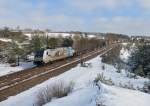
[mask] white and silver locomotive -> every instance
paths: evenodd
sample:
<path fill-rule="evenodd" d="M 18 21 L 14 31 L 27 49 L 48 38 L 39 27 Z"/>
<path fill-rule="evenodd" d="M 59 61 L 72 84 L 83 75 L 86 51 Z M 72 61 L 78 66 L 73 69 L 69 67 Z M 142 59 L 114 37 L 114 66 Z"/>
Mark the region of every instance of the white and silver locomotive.
<path fill-rule="evenodd" d="M 61 47 L 59 48 L 53 49 L 49 49 L 38 51 L 35 53 L 34 62 L 34 64 L 38 64 L 37 65 L 49 63 L 54 61 L 64 59 L 68 57 L 72 57 L 74 55 L 75 51 L 72 47 Z"/>

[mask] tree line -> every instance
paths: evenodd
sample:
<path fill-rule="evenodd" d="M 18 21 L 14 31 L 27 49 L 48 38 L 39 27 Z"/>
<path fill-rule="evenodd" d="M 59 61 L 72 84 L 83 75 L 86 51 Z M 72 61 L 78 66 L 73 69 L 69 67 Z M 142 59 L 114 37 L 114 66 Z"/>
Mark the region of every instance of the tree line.
<path fill-rule="evenodd" d="M 54 48 L 52 49 L 59 47 L 73 47 L 76 51 L 80 52 L 92 50 L 99 47 L 105 46 L 105 41 L 101 39 L 94 38 L 90 38 L 87 36 L 82 36 L 81 34 L 77 34 L 71 37 L 64 38 L 63 36 L 55 37 L 50 37 L 43 34 L 42 35 L 38 33 L 34 33 L 31 37 L 31 39 L 26 41 L 25 43 L 19 43 L 15 40 L 12 40 L 12 42 L 10 42 L 8 48 L 5 49 L 5 54 L 3 53 L 4 57 L 0 59 L 3 60 L 4 60 L 9 63 L 15 63 L 19 60 L 26 60 L 28 54 L 35 53 L 37 51 L 44 50 L 50 48 Z"/>
<path fill-rule="evenodd" d="M 22 42 L 28 39 L 27 36 L 26 36 L 21 32 L 23 31 L 12 31 L 7 27 L 3 28 L 5 29 L 0 29 L 0 38 L 6 38 L 15 40 L 19 42 Z"/>

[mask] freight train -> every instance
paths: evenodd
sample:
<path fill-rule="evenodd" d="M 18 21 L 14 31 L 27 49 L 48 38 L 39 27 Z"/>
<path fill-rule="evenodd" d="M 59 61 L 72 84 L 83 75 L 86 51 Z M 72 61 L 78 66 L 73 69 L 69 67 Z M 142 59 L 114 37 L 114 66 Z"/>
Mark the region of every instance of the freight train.
<path fill-rule="evenodd" d="M 53 49 L 49 49 L 38 51 L 35 53 L 34 60 L 34 64 L 39 65 L 48 63 L 52 63 L 54 61 L 64 59 L 70 57 L 71 57 L 75 54 L 75 50 L 71 47 L 61 47 L 59 48 Z"/>

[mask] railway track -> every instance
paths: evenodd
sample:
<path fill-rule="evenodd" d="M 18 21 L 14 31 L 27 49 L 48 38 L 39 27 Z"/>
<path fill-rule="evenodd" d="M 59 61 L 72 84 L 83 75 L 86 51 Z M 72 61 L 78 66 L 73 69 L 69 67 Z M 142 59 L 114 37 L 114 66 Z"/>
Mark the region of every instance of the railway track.
<path fill-rule="evenodd" d="M 80 56 L 77 56 L 72 58 L 60 61 L 54 62 L 53 64 L 44 66 L 42 67 L 38 67 L 27 70 L 22 71 L 14 73 L 0 77 L 0 101 L 2 101 L 6 99 L 10 96 L 15 95 L 34 86 L 38 84 L 43 82 L 43 81 L 47 80 L 52 77 L 56 76 L 66 71 L 75 66 L 81 61 Z M 100 54 L 101 55 L 102 55 L 109 51 L 115 47 L 117 46 L 115 44 L 110 47 L 105 48 L 90 52 L 91 53 L 87 53 L 82 56 L 82 60 L 85 61 L 86 61 Z"/>

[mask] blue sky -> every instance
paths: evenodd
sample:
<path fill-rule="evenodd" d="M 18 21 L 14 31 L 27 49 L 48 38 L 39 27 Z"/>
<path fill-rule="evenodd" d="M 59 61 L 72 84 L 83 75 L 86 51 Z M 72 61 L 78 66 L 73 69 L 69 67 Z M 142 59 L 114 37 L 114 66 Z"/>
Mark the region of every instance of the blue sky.
<path fill-rule="evenodd" d="M 121 33 L 133 35 L 149 35 L 150 33 L 150 0 L 0 0 L 0 27 L 8 26 L 10 27 L 14 27 L 19 26 L 22 28 L 32 28 L 47 29 L 45 28 L 51 29 L 55 31 L 72 31 L 70 30 L 77 31 L 100 32 L 108 32 Z"/>

